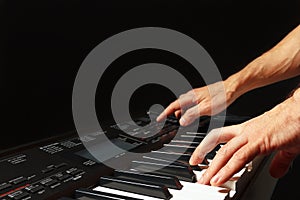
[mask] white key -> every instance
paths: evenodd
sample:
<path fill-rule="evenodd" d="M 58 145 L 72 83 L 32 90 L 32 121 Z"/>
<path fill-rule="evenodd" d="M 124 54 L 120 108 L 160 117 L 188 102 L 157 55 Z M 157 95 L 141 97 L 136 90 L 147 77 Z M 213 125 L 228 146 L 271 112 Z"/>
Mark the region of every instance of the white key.
<path fill-rule="evenodd" d="M 242 170 L 234 175 L 232 179 L 228 181 L 220 187 L 211 186 L 195 183 L 193 183 L 182 181 L 179 182 L 184 186 L 181 190 L 169 189 L 169 191 L 173 196 L 170 200 L 200 200 L 198 199 L 205 200 L 224 200 L 229 195 L 231 198 L 235 194 L 236 186 L 238 180 L 246 170 L 244 167 Z M 161 200 L 161 199 L 153 197 L 143 195 L 109 188 L 99 186 L 93 189 L 95 190 L 129 197 L 140 199 L 149 200 Z M 205 171 L 205 169 L 201 171 L 194 171 L 198 181 L 202 175 Z"/>
<path fill-rule="evenodd" d="M 182 190 L 169 189 L 170 193 L 173 195 L 172 200 L 200 200 L 198 199 L 205 200 L 224 200 L 228 194 L 220 192 L 221 191 L 225 189 L 217 187 L 212 186 L 202 185 L 203 184 L 192 183 L 181 181 L 181 183 L 183 186 Z M 93 189 L 97 191 L 106 192 L 112 194 L 122 195 L 123 196 L 141 199 L 148 200 L 161 200 L 161 199 L 153 197 L 137 194 L 129 192 L 112 189 L 100 186 L 97 187 Z"/>
<path fill-rule="evenodd" d="M 200 184 L 196 183 L 192 183 L 183 181 L 180 181 L 183 186 L 184 187 L 180 190 L 169 189 L 170 192 L 173 196 L 172 200 L 187 200 L 185 199 L 192 200 L 200 200 L 198 199 L 205 200 L 224 200 L 228 194 L 229 190 L 224 193 L 224 188 L 217 187 Z"/>
<path fill-rule="evenodd" d="M 182 181 L 179 182 L 184 186 L 181 190 L 169 189 L 168 188 L 169 192 L 174 196 L 170 199 L 173 200 L 200 200 L 198 199 L 205 200 L 224 200 L 228 194 L 229 190 L 225 190 L 225 194 L 224 192 L 224 188 L 205 185 L 196 183 L 193 183 Z M 115 194 L 121 195 L 129 197 L 138 198 L 146 200 L 158 200 L 159 198 L 152 197 L 138 194 L 119 190 L 107 188 L 105 187 L 99 186 L 95 188 L 94 189 L 94 190 Z"/>
<path fill-rule="evenodd" d="M 108 188 L 100 186 L 98 186 L 92 190 L 103 192 L 106 192 L 107 193 L 120 195 L 124 196 L 129 197 L 140 199 L 147 200 L 161 200 L 161 199 L 153 197 L 142 195 L 134 193 L 124 191 L 113 189 Z"/>

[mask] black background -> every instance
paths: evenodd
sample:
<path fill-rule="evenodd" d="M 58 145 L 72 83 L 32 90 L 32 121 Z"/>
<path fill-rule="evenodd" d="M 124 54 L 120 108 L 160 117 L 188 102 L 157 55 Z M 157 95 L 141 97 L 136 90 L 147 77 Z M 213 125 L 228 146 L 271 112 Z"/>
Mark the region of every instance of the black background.
<path fill-rule="evenodd" d="M 287 1 L 270 1 L 206 0 L 188 1 L 178 0 L 152 1 L 80 0 L 1 0 L 0 4 L 1 8 L 1 77 L 0 81 L 1 93 L 1 149 L 18 145 L 66 132 L 74 129 L 71 106 L 72 100 L 72 89 L 76 74 L 83 60 L 94 47 L 107 38 L 122 31 L 133 28 L 149 26 L 155 26 L 169 28 L 179 31 L 191 37 L 200 43 L 209 53 L 217 65 L 224 79 L 243 68 L 247 63 L 269 49 L 282 39 L 286 34 L 300 23 L 300 1 L 293 0 Z M 117 60 L 106 75 L 107 82 L 103 82 L 99 85 L 98 92 L 104 92 L 96 97 L 96 107 L 103 117 L 108 111 L 109 97 L 102 94 L 108 94 L 114 80 L 131 67 L 138 64 L 155 61 L 179 68 L 186 74 L 195 87 L 204 85 L 188 65 L 182 66 L 185 62 L 174 55 L 159 51 L 145 50 L 126 55 Z M 289 91 L 293 89 L 299 80 L 294 79 L 259 89 L 243 96 L 227 109 L 232 114 L 255 116 L 271 108 L 285 98 Z M 150 89 L 146 87 L 140 89 L 145 95 L 136 97 L 142 104 L 131 104 L 131 110 L 146 110 L 152 102 L 158 102 L 166 105 L 173 100 L 171 95 L 165 95 L 165 89 L 154 87 Z"/>

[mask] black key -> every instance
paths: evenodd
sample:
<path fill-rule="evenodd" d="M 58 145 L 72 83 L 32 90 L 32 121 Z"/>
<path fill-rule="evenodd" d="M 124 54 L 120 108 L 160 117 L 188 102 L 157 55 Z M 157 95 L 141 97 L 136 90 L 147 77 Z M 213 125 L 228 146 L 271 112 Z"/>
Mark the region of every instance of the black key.
<path fill-rule="evenodd" d="M 179 181 L 177 177 L 171 176 L 162 176 L 151 174 L 144 174 L 136 172 L 126 171 L 117 170 L 115 171 L 114 172 L 114 176 L 130 181 L 135 182 L 145 183 L 148 184 L 148 183 L 153 184 L 161 184 L 169 188 L 180 190 L 183 187 Z"/>
<path fill-rule="evenodd" d="M 184 134 L 189 135 L 200 136 L 204 138 L 205 137 L 206 137 L 208 133 L 204 132 L 187 132 Z"/>
<path fill-rule="evenodd" d="M 175 176 L 180 180 L 182 180 L 190 182 L 195 182 L 196 180 L 196 176 L 193 172 L 192 168 L 189 166 L 184 166 L 168 164 L 164 164 L 152 162 L 132 161 L 132 168 L 142 172 L 147 172 L 153 174 L 161 175 L 166 176 Z"/>
<path fill-rule="evenodd" d="M 168 144 L 173 145 L 186 145 L 192 147 L 196 147 L 200 144 L 197 142 L 190 141 L 184 140 L 173 140 Z"/>
<path fill-rule="evenodd" d="M 201 162 L 202 166 L 194 165 L 196 166 L 191 166 L 190 164 L 177 161 L 175 161 L 171 163 L 167 160 L 154 158 L 146 156 L 142 156 L 144 157 L 140 160 L 146 162 L 152 162 L 164 164 L 168 164 L 184 166 L 189 166 L 194 170 L 200 171 L 204 169 L 207 169 L 208 167 L 209 161 L 208 163 L 207 159 L 204 159 L 202 163 Z"/>
<path fill-rule="evenodd" d="M 221 147 L 219 144 L 218 146 L 217 146 L 210 152 L 206 155 L 206 158 L 211 159 L 211 160 L 215 157 L 216 153 Z"/>
<path fill-rule="evenodd" d="M 180 153 L 169 152 L 159 151 L 152 151 L 149 155 L 148 153 L 149 157 L 151 157 L 161 159 L 167 160 L 170 161 L 175 161 L 180 162 L 185 164 L 189 164 L 189 160 L 191 156 L 190 154 Z"/>
<path fill-rule="evenodd" d="M 207 169 L 208 168 L 208 164 L 206 165 L 199 166 L 197 165 L 189 166 L 193 169 L 191 170 L 198 171 L 202 171 L 203 169 Z"/>
<path fill-rule="evenodd" d="M 101 177 L 100 179 L 100 183 L 99 183 L 101 186 L 124 191 L 131 192 L 144 195 L 160 198 L 167 199 L 167 200 L 171 198 L 172 196 L 168 190 L 166 186 L 161 185 L 147 184 L 132 182 L 122 179 L 113 177 L 109 177 L 105 176 L 107 177 Z"/>
<path fill-rule="evenodd" d="M 181 146 L 171 145 L 165 145 L 163 149 L 165 151 L 169 152 L 182 153 L 191 154 L 195 151 L 196 147 Z"/>
<path fill-rule="evenodd" d="M 83 197 L 88 198 L 96 199 L 107 200 L 142 200 L 136 198 L 128 197 L 120 195 L 103 192 L 91 190 L 89 189 L 80 188 L 75 191 L 75 197 L 79 199 Z"/>
<path fill-rule="evenodd" d="M 200 143 L 204 138 L 203 136 L 199 136 L 187 135 L 181 135 L 180 138 L 180 140 L 188 141 Z"/>

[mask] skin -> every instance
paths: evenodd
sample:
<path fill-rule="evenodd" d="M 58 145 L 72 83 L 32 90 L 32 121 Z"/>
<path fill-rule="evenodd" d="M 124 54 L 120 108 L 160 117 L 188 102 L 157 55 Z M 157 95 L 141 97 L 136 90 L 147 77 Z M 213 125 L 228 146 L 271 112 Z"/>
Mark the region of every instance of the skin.
<path fill-rule="evenodd" d="M 270 172 L 273 177 L 282 177 L 287 171 L 292 161 L 300 152 L 300 89 L 297 89 L 290 97 L 267 112 L 257 117 L 238 125 L 230 126 L 212 130 L 196 149 L 190 160 L 191 165 L 201 163 L 206 154 L 214 148 L 218 143 L 226 143 L 217 153 L 210 166 L 203 175 L 199 183 L 218 186 L 224 183 L 256 156 L 262 154 L 268 154 L 274 151 L 277 152 L 270 166 Z M 177 100 L 172 103 L 158 116 L 157 121 L 161 121 L 169 115 L 174 113 L 179 118 L 181 126 L 186 126 L 190 124 L 200 116 L 217 114 L 223 110 L 243 94 L 251 90 L 283 80 L 300 75 L 300 24 L 274 47 L 270 50 L 254 60 L 243 69 L 222 82 L 218 82 L 204 87 L 194 89 L 180 96 Z M 224 91 L 222 96 L 220 91 Z"/>

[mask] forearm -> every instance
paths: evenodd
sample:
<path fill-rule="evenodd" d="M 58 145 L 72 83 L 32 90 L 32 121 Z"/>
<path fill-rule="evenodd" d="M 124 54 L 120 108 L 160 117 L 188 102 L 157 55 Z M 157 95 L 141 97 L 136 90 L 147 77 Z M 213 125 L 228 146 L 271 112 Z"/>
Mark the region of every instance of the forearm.
<path fill-rule="evenodd" d="M 224 82 L 230 92 L 235 94 L 233 98 L 235 99 L 245 93 L 251 90 L 286 79 L 300 75 L 300 25 L 299 25 L 283 39 L 283 40 L 270 50 L 256 59 L 250 63 L 243 69 L 239 72 L 231 76 L 227 79 Z"/>

